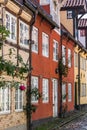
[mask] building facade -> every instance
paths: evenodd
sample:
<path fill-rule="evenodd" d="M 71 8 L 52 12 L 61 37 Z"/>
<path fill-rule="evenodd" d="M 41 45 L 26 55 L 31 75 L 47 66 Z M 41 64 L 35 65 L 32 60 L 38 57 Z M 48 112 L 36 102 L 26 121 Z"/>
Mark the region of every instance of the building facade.
<path fill-rule="evenodd" d="M 75 101 L 75 108 L 83 109 L 84 107 L 84 110 L 87 103 L 86 102 L 86 90 L 87 86 L 86 81 L 86 72 L 87 74 L 86 67 L 86 54 L 87 56 L 86 40 L 85 36 L 82 36 L 85 34 L 81 34 L 85 32 L 83 28 L 82 29 L 83 25 L 83 22 L 81 21 L 84 21 L 83 17 L 85 13 L 86 9 L 86 1 L 84 0 L 85 1 L 80 0 L 78 1 L 74 1 L 77 3 L 76 6 L 72 0 L 70 2 L 70 4 L 67 0 L 64 5 L 64 2 L 63 4 L 61 14 L 62 14 L 61 16 L 63 19 L 63 15 L 66 14 L 67 22 L 63 25 L 67 26 L 67 24 L 65 24 L 71 22 L 72 26 L 72 29 L 71 28 L 71 26 L 68 27 L 69 30 L 74 30 L 73 31 L 73 33 L 72 31 L 73 36 L 78 42 L 74 49 L 74 64 L 75 62 L 74 67 L 74 74 L 75 88 L 75 92 L 74 90 L 75 97 L 74 95 L 75 99 L 74 99 Z M 76 12 L 77 10 L 77 14 Z M 82 4 L 79 4 L 80 3 Z M 85 29 L 86 31 L 86 28 Z"/>
<path fill-rule="evenodd" d="M 32 8 L 30 4 L 31 9 L 24 6 L 22 1 L 18 1 L 14 0 L 13 1 L 9 0 L 6 1 L 2 0 L 4 1 L 0 1 L 0 16 L 2 21 L 0 26 L 5 26 L 10 32 L 9 36 L 7 38 L 3 43 L 3 49 L 0 50 L 0 57 L 1 57 L 3 53 L 3 59 L 9 60 L 9 64 L 10 62 L 13 64 L 17 65 L 17 57 L 19 53 L 23 59 L 24 63 L 26 63 L 29 56 L 29 45 L 27 41 L 29 40 L 30 34 L 30 24 L 34 15 L 33 10 L 33 6 Z M 20 84 L 18 84 L 15 88 L 13 83 L 13 86 L 11 82 L 16 81 L 26 86 L 26 81 L 24 81 L 18 78 L 17 77 L 13 79 L 12 77 L 5 73 L 2 73 L 0 77 L 0 84 L 3 78 L 7 83 L 3 88 L 1 85 L 0 90 L 0 130 L 10 130 L 15 129 L 15 130 L 19 129 L 24 130 L 26 127 L 26 115 L 24 111 L 23 110 L 23 106 L 26 105 L 26 92 L 21 91 L 19 88 Z M 11 50 L 12 48 L 12 55 L 13 56 L 9 57 L 9 50 Z"/>

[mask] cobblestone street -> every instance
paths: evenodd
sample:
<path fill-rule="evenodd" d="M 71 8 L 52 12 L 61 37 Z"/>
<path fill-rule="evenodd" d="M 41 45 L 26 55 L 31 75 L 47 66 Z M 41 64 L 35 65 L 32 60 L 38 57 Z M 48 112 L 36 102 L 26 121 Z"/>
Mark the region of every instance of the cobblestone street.
<path fill-rule="evenodd" d="M 60 130 L 87 130 L 87 114 L 83 115 L 85 116 L 80 117 L 80 118 L 75 120 L 68 124 L 59 129 Z"/>

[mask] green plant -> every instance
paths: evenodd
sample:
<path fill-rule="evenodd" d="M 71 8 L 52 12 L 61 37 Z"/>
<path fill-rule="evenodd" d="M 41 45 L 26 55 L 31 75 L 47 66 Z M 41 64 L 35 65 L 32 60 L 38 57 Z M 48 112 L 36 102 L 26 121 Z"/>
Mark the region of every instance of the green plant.
<path fill-rule="evenodd" d="M 7 30 L 4 26 L 0 25 L 0 49 L 2 47 L 4 39 L 5 41 L 6 39 L 6 37 L 8 37 L 10 33 L 9 30 Z"/>
<path fill-rule="evenodd" d="M 31 95 L 31 99 L 33 97 L 37 100 L 41 98 L 42 96 L 38 89 L 36 88 L 31 89 L 31 92 L 27 94 L 32 94 Z M 36 111 L 37 107 L 37 106 L 33 104 L 30 105 L 26 104 L 28 105 L 24 106 L 24 110 L 29 111 L 31 112 L 31 115 L 33 111 L 34 113 Z M 27 95 L 27 96 L 28 96 L 29 95 Z"/>
<path fill-rule="evenodd" d="M 62 59 L 60 59 L 59 62 L 58 66 L 59 72 L 60 75 L 64 75 L 66 77 L 68 73 L 68 66 L 63 64 Z"/>

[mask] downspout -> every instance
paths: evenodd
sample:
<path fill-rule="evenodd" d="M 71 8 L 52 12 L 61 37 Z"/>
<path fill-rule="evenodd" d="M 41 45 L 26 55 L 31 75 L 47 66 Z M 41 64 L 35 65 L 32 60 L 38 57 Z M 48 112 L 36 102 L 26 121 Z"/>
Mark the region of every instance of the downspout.
<path fill-rule="evenodd" d="M 78 26 L 78 19 L 77 15 L 78 11 L 75 15 L 74 13 L 73 24 L 73 35 L 76 40 L 78 40 L 78 28 L 77 30 Z M 78 52 L 78 105 L 80 111 L 80 52 Z M 77 104 L 76 103 L 76 105 L 77 105 Z"/>
<path fill-rule="evenodd" d="M 85 44 L 87 50 L 87 28 L 86 26 L 85 32 L 85 36 L 86 36 L 85 40 L 86 46 Z"/>
<path fill-rule="evenodd" d="M 59 117 L 62 117 L 62 74 L 60 72 L 59 77 L 60 89 L 60 99 L 59 97 L 60 101 L 60 106 L 59 111 L 60 109 L 59 113 Z M 60 52 L 60 59 L 62 63 L 62 40 L 63 36 L 62 38 L 63 34 L 62 35 L 63 31 L 62 33 L 62 28 L 61 26 L 61 31 L 60 44 L 60 50 L 61 54 Z"/>
<path fill-rule="evenodd" d="M 36 20 L 36 17 L 38 13 L 38 8 L 34 13 L 33 11 L 33 15 L 30 23 L 30 33 L 29 46 L 29 60 L 28 58 L 29 62 L 29 68 L 28 79 L 27 83 L 28 81 L 27 90 L 27 106 L 29 106 L 30 110 L 27 110 L 27 130 L 32 130 L 32 121 L 31 108 L 31 83 L 32 69 L 32 42 L 33 44 L 32 37 L 32 29 L 34 24 Z"/>
<path fill-rule="evenodd" d="M 78 105 L 80 111 L 80 52 L 78 52 Z"/>

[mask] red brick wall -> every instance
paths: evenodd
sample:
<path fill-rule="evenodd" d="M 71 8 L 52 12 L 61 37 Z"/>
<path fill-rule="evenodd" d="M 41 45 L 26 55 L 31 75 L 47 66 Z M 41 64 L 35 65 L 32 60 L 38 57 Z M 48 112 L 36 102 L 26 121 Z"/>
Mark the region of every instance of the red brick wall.
<path fill-rule="evenodd" d="M 71 68 L 68 68 L 68 73 L 67 77 L 63 77 L 63 81 L 66 82 L 66 93 L 68 93 L 68 83 L 71 83 L 72 85 L 72 101 L 70 102 L 68 102 L 68 95 L 66 98 L 66 103 L 68 107 L 68 111 L 75 109 L 74 108 L 74 44 L 70 39 L 69 41 L 66 39 L 64 39 L 62 43 L 64 43 L 62 44 L 66 46 L 66 53 L 67 53 L 66 57 L 68 58 L 68 54 L 67 51 L 68 53 L 68 48 L 71 49 L 72 53 L 72 64 Z"/>
<path fill-rule="evenodd" d="M 33 120 L 42 119 L 40 118 L 45 118 L 53 116 L 53 108 L 52 104 L 53 99 L 52 92 L 52 80 L 50 79 L 55 78 L 59 80 L 59 77 L 58 74 L 55 73 L 55 69 L 58 67 L 58 63 L 53 61 L 53 39 L 57 40 L 59 44 L 59 56 L 60 54 L 60 48 L 61 44 L 60 41 L 60 37 L 58 33 L 54 31 L 51 30 L 51 26 L 43 19 L 41 22 L 41 17 L 38 16 L 36 21 L 35 25 L 38 29 L 39 35 L 39 52 L 38 54 L 34 53 L 32 53 L 32 64 L 33 68 L 32 75 L 40 77 L 39 78 L 39 88 L 41 93 L 42 91 L 42 79 L 45 78 L 49 79 L 49 102 L 47 103 L 43 103 L 41 98 L 36 105 L 37 105 L 37 109 L 35 113 L 33 113 L 32 118 Z M 69 103 L 67 98 L 66 102 L 68 106 L 68 111 L 73 110 L 74 108 L 74 44 L 71 40 L 67 41 L 67 37 L 66 39 L 65 37 L 62 43 L 66 46 L 66 52 L 69 47 L 72 51 L 72 66 L 69 70 L 67 77 L 63 77 L 63 81 L 68 85 L 68 83 L 72 83 L 72 101 L 70 102 Z M 49 46 L 50 48 L 49 53 L 49 57 L 47 58 L 43 56 L 42 55 L 42 32 L 44 32 L 49 35 L 49 41 L 50 39 Z M 60 91 L 58 86 L 58 95 L 59 96 Z M 58 101 L 58 110 L 60 105 Z M 68 92 L 68 87 L 66 87 L 66 88 Z M 59 85 L 59 81 L 58 80 L 58 84 Z M 59 110 L 58 111 L 59 113 Z M 57 98 L 60 99 L 58 98 L 60 97 Z"/>
<path fill-rule="evenodd" d="M 33 70 L 32 75 L 37 76 L 39 76 L 39 87 L 41 93 L 42 91 L 42 78 L 48 78 L 49 80 L 49 96 L 50 94 L 49 102 L 47 103 L 43 103 L 41 98 L 38 103 L 38 105 L 37 103 L 38 108 L 34 114 L 33 112 L 33 120 L 35 120 L 48 117 L 52 116 L 52 111 L 53 113 L 52 107 L 52 103 L 53 105 L 52 100 L 53 100 L 52 97 L 52 80 L 50 79 L 54 78 L 58 79 L 58 74 L 55 73 L 55 69 L 57 68 L 58 64 L 58 63 L 53 61 L 53 39 L 57 40 L 59 43 L 59 34 L 58 34 L 55 32 L 51 30 L 51 27 L 44 19 L 41 23 L 41 19 L 38 15 L 38 17 L 36 21 L 35 25 L 38 29 L 39 33 L 39 52 L 38 54 L 32 53 L 32 62 Z M 43 56 L 42 55 L 42 32 L 44 32 L 49 35 L 49 57 L 47 58 Z M 40 77 L 41 74 L 42 77 Z"/>

